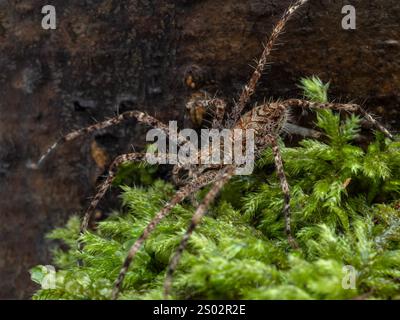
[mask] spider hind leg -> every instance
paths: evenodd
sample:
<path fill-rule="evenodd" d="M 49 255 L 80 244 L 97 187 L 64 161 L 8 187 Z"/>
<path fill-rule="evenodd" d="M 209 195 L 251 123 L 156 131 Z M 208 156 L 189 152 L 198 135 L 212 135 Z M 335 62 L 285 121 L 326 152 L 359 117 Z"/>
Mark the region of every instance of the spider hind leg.
<path fill-rule="evenodd" d="M 234 167 L 228 167 L 215 177 L 216 181 L 201 203 L 196 210 L 195 214 L 193 216 L 190 224 L 182 239 L 180 244 L 177 250 L 173 256 L 167 269 L 167 273 L 164 285 L 164 297 L 166 298 L 169 296 L 172 284 L 173 275 L 178 265 L 182 255 L 187 246 L 188 242 L 196 227 L 200 224 L 202 219 L 206 214 L 208 209 L 211 204 L 215 199 L 223 187 L 232 177 L 234 175 L 235 169 Z"/>
<path fill-rule="evenodd" d="M 277 140 L 274 136 L 268 136 L 269 143 L 271 144 L 274 157 L 275 165 L 281 188 L 284 195 L 284 202 L 283 213 L 285 221 L 285 232 L 287 236 L 289 243 L 293 249 L 298 249 L 299 247 L 293 235 L 291 224 L 290 199 L 291 200 L 289 183 L 288 183 L 284 169 L 283 161 Z"/>
<path fill-rule="evenodd" d="M 129 250 L 119 274 L 114 286 L 112 294 L 112 299 L 117 299 L 120 293 L 124 279 L 133 260 L 142 245 L 161 221 L 168 215 L 175 206 L 183 201 L 192 194 L 196 192 L 203 187 L 215 181 L 218 176 L 218 172 L 208 172 L 197 179 L 179 189 L 174 196 L 155 216 L 143 231 L 141 235 L 131 247 Z"/>

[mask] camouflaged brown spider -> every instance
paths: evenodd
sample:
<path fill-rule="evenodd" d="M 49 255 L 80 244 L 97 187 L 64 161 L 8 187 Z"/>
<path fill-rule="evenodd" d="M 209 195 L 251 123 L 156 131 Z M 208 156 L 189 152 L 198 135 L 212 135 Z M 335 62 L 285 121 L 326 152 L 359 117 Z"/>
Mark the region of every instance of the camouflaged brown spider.
<path fill-rule="evenodd" d="M 289 108 L 330 109 L 355 113 L 359 113 L 376 128 L 384 133 L 387 137 L 392 138 L 391 134 L 370 115 L 358 105 L 354 104 L 327 103 L 323 104 L 303 100 L 293 99 L 276 102 L 270 102 L 257 105 L 244 115 L 242 113 L 256 89 L 257 84 L 268 62 L 275 43 L 288 21 L 300 7 L 304 5 L 309 0 L 296 0 L 287 10 L 274 28 L 270 37 L 267 41 L 261 56 L 249 81 L 244 87 L 238 100 L 232 103 L 231 111 L 225 116 L 227 103 L 222 99 L 211 97 L 206 93 L 193 95 L 187 105 L 188 110 L 194 112 L 194 117 L 200 116 L 208 110 L 213 110 L 212 128 L 219 129 L 230 129 L 255 130 L 255 147 L 258 155 L 267 147 L 272 146 L 276 170 L 284 197 L 283 215 L 285 220 L 285 230 L 289 243 L 293 248 L 297 248 L 297 244 L 291 229 L 290 200 L 290 191 L 284 170 L 281 154 L 277 142 L 278 137 L 287 123 Z M 207 185 L 212 187 L 197 207 L 190 224 L 168 266 L 164 289 L 165 296 L 168 297 L 171 287 L 173 274 L 191 235 L 224 185 L 235 175 L 236 165 L 212 165 L 184 166 L 177 164 L 174 168 L 173 173 L 176 178 L 182 169 L 188 170 L 189 176 L 171 199 L 154 217 L 130 249 L 116 281 L 112 295 L 113 300 L 118 298 L 126 273 L 135 256 L 144 242 L 161 220 L 169 214 L 173 208 L 191 195 Z M 169 127 L 147 114 L 139 111 L 128 111 L 112 119 L 73 132 L 65 136 L 49 148 L 34 167 L 39 167 L 58 145 L 75 139 L 84 135 L 115 125 L 128 119 L 135 118 L 137 121 L 158 129 L 169 135 Z M 146 153 L 131 153 L 118 156 L 111 165 L 106 179 L 101 185 L 85 214 L 81 227 L 81 234 L 86 231 L 95 209 L 102 198 L 111 185 L 118 167 L 124 162 L 143 161 Z M 182 145 L 189 143 L 185 137 L 178 135 L 177 144 Z M 189 87 L 195 88 L 191 74 L 185 81 Z M 204 151 L 199 150 L 199 154 Z"/>

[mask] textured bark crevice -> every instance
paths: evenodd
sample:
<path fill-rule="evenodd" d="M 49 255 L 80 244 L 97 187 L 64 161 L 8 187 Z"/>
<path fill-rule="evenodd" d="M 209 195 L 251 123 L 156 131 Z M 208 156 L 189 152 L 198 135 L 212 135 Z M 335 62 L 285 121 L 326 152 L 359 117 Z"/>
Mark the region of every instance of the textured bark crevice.
<path fill-rule="evenodd" d="M 44 234 L 55 226 L 62 225 L 70 215 L 82 212 L 107 164 L 119 153 L 144 146 L 144 128 L 132 122 L 64 146 L 58 150 L 39 172 L 26 169 L 27 160 L 34 160 L 61 134 L 132 108 L 144 110 L 164 121 L 171 119 L 185 123 L 184 100 L 191 92 L 184 87 L 182 74 L 192 63 L 211 74 L 220 93 L 225 96 L 235 97 L 251 72 L 249 65 L 262 51 L 261 43 L 291 1 L 255 0 L 203 0 L 199 1 L 141 0 L 51 1 L 57 10 L 58 30 L 48 31 L 41 29 L 41 8 L 46 1 L 26 0 L 12 2 L 0 1 L 0 272 L 0 298 L 28 298 L 33 290 L 27 269 L 38 263 L 48 263 L 50 258 Z M 344 1 L 321 0 L 311 2 L 289 25 L 274 56 L 274 63 L 260 85 L 255 100 L 267 97 L 298 97 L 299 91 L 296 84 L 301 76 L 318 75 L 325 81 L 331 81 L 333 96 L 344 100 L 357 99 L 361 102 L 367 99 L 367 106 L 395 129 L 399 128 L 400 76 L 400 3 L 396 0 L 352 1 L 357 10 L 357 31 L 341 30 L 341 11 Z"/>

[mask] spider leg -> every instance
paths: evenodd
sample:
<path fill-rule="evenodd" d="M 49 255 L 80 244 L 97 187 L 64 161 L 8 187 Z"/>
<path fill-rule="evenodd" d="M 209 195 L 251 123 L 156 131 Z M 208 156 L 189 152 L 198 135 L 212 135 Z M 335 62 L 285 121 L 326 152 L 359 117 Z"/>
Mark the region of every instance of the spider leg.
<path fill-rule="evenodd" d="M 112 163 L 109 169 L 108 175 L 106 179 L 100 186 L 95 196 L 92 200 L 88 208 L 85 213 L 80 229 L 80 234 L 82 234 L 86 231 L 88 227 L 94 212 L 97 206 L 100 201 L 104 196 L 107 191 L 111 186 L 117 172 L 118 167 L 123 163 L 141 160 L 146 156 L 142 153 L 129 153 L 131 154 L 126 154 L 118 156 Z"/>
<path fill-rule="evenodd" d="M 297 135 L 303 137 L 303 138 L 308 137 L 316 139 L 323 137 L 323 133 L 316 130 L 303 127 L 296 124 L 291 123 L 287 122 L 284 126 L 283 131 L 284 129 L 284 132 L 290 135 Z"/>
<path fill-rule="evenodd" d="M 197 177 L 193 176 L 191 167 L 192 166 L 179 163 L 175 165 L 174 166 L 172 170 L 172 180 L 176 186 L 180 186 L 184 185 L 188 183 L 188 179 L 193 179 Z"/>
<path fill-rule="evenodd" d="M 221 99 L 215 98 L 208 102 L 212 105 L 214 112 L 212 124 L 212 128 L 215 129 L 221 129 L 223 126 L 223 120 L 225 115 L 226 107 L 226 102 Z"/>
<path fill-rule="evenodd" d="M 186 108 L 189 113 L 192 123 L 198 127 L 205 123 L 207 124 L 210 123 L 213 129 L 221 129 L 223 126 L 223 121 L 225 113 L 226 107 L 226 103 L 223 99 L 212 97 L 205 91 L 200 91 L 202 92 L 197 92 L 191 96 L 189 100 L 186 104 Z M 204 116 L 211 116 L 211 120 L 210 120 Z"/>
<path fill-rule="evenodd" d="M 209 172 L 203 175 L 197 179 L 183 187 L 178 190 L 175 195 L 155 216 L 150 223 L 146 227 L 141 235 L 131 247 L 124 262 L 114 286 L 112 294 L 112 298 L 113 300 L 117 299 L 121 290 L 122 283 L 135 256 L 144 242 L 164 217 L 165 218 L 169 213 L 175 206 L 183 201 L 189 196 L 193 193 L 198 191 L 201 188 L 214 181 L 218 175 L 218 171 L 213 172 Z"/>
<path fill-rule="evenodd" d="M 261 56 L 257 63 L 257 65 L 248 83 L 244 87 L 238 101 L 235 104 L 233 108 L 229 117 L 229 127 L 232 127 L 239 119 L 243 110 L 253 94 L 254 94 L 258 82 L 265 69 L 268 64 L 271 53 L 279 36 L 283 31 L 287 23 L 297 10 L 309 0 L 297 0 L 286 10 L 282 17 L 276 25 L 273 30 L 271 35 L 267 41 Z"/>
<path fill-rule="evenodd" d="M 371 115 L 363 109 L 360 105 L 354 104 L 327 103 L 320 103 L 312 102 L 304 100 L 296 99 L 292 99 L 281 102 L 290 107 L 297 107 L 315 109 L 330 109 L 338 111 L 344 111 L 358 113 L 362 115 L 369 123 L 378 130 L 382 132 L 385 136 L 392 140 L 394 140 L 393 136 L 384 126 Z"/>
<path fill-rule="evenodd" d="M 284 195 L 284 205 L 283 212 L 285 220 L 285 232 L 288 238 L 289 244 L 293 247 L 291 248 L 297 249 L 298 245 L 296 241 L 293 236 L 291 226 L 290 200 L 290 188 L 286 176 L 284 169 L 283 162 L 280 150 L 277 141 L 276 137 L 272 136 L 268 136 L 268 140 L 272 147 L 277 174 L 279 178 L 282 191 Z"/>
<path fill-rule="evenodd" d="M 40 158 L 37 163 L 28 165 L 32 169 L 38 169 L 42 163 L 46 160 L 57 147 L 62 144 L 76 139 L 82 136 L 119 124 L 129 119 L 135 119 L 140 122 L 161 130 L 169 136 L 170 136 L 170 132 L 169 127 L 160 121 L 144 112 L 136 111 L 127 111 L 118 116 L 102 122 L 97 123 L 88 127 L 77 130 L 70 133 L 64 136 L 52 145 Z M 178 143 L 180 144 L 187 143 L 187 139 L 184 137 L 178 134 Z"/>
<path fill-rule="evenodd" d="M 172 258 L 168 267 L 167 272 L 166 279 L 164 285 L 164 296 L 168 298 L 171 287 L 173 274 L 188 243 L 188 241 L 195 229 L 200 223 L 202 219 L 206 213 L 208 208 L 217 196 L 225 184 L 231 179 L 234 174 L 235 169 L 233 166 L 229 166 L 224 170 L 216 177 L 216 181 L 201 203 L 198 207 L 195 213 L 192 218 L 191 223 L 184 236 L 176 252 Z"/>
<path fill-rule="evenodd" d="M 180 175 L 180 171 L 183 170 L 182 166 L 181 166 L 178 164 L 176 164 L 172 169 L 172 180 L 176 186 L 181 186 L 183 184 L 183 180 Z"/>
<path fill-rule="evenodd" d="M 193 179 L 191 180 L 197 179 L 197 172 L 193 170 L 194 169 L 190 166 L 184 166 L 176 165 L 173 167 L 172 174 L 172 179 L 175 185 L 178 186 L 182 186 L 186 184 L 187 184 L 189 179 Z M 192 206 L 197 207 L 199 204 L 196 198 L 196 194 L 192 193 L 189 197 L 190 202 Z M 183 171 L 184 175 L 181 174 L 181 171 Z"/>

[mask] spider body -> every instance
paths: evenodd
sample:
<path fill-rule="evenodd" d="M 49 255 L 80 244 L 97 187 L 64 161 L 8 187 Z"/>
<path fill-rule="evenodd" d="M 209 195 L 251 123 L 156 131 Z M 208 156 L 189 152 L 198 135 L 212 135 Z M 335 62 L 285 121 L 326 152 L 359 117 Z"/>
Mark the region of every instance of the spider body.
<path fill-rule="evenodd" d="M 268 63 L 274 45 L 278 37 L 282 32 L 287 22 L 300 7 L 309 0 L 296 0 L 288 9 L 274 28 L 264 47 L 262 54 L 250 79 L 243 89 L 237 101 L 230 104 L 232 109 L 226 114 L 226 107 L 228 103 L 205 92 L 193 93 L 188 100 L 186 107 L 194 123 L 201 124 L 206 114 L 212 110 L 211 129 L 240 129 L 244 131 L 253 130 L 256 156 L 266 148 L 271 146 L 274 157 L 276 170 L 280 183 L 284 200 L 282 211 L 285 223 L 285 231 L 289 245 L 296 250 L 297 246 L 291 227 L 290 204 L 290 190 L 284 170 L 284 166 L 277 141 L 280 134 L 288 122 L 290 108 L 333 109 L 337 111 L 358 112 L 376 128 L 383 132 L 388 138 L 393 138 L 389 131 L 387 130 L 359 106 L 352 104 L 318 103 L 297 99 L 259 104 L 243 115 L 242 113 L 256 89 L 257 84 Z M 188 175 L 186 179 L 180 179 L 179 187 L 175 194 L 153 218 L 136 241 L 129 250 L 114 287 L 112 298 L 116 299 L 121 291 L 123 281 L 135 256 L 145 241 L 163 218 L 169 214 L 174 207 L 207 185 L 212 186 L 202 201 L 197 207 L 190 224 L 176 252 L 172 257 L 168 266 L 165 284 L 165 296 L 169 295 L 174 271 L 191 235 L 206 213 L 208 208 L 223 187 L 235 174 L 236 164 L 221 164 L 183 165 L 178 163 L 173 170 L 174 176 L 178 177 L 181 170 L 188 170 Z M 139 122 L 163 131 L 166 135 L 170 136 L 169 127 L 158 120 L 140 111 L 128 111 L 117 117 L 71 133 L 66 136 L 52 146 L 45 155 L 40 158 L 39 163 L 30 167 L 37 169 L 54 150 L 58 144 L 74 140 L 79 137 L 114 125 L 134 117 Z M 81 227 L 81 233 L 85 232 L 98 203 L 112 184 L 114 178 L 119 165 L 128 161 L 142 161 L 146 158 L 144 153 L 133 153 L 118 156 L 111 164 L 107 178 L 101 185 L 86 212 Z M 201 68 L 196 66 L 186 70 L 184 77 L 184 84 L 191 90 L 198 89 L 204 81 L 204 73 Z M 178 134 L 177 144 L 182 145 L 190 143 L 185 136 Z M 197 155 L 207 154 L 211 151 L 207 148 L 198 150 Z"/>
<path fill-rule="evenodd" d="M 268 103 L 261 105 L 257 106 L 240 118 L 234 128 L 237 129 L 247 130 L 251 129 L 254 130 L 256 142 L 263 141 L 266 136 L 271 135 L 279 135 L 284 127 L 288 119 L 289 111 L 287 107 L 282 103 L 277 102 L 275 103 Z M 263 145 L 259 143 L 256 143 L 259 147 L 263 147 Z"/>
<path fill-rule="evenodd" d="M 270 145 L 271 136 L 276 136 L 280 134 L 284 127 L 288 119 L 289 109 L 282 103 L 277 102 L 275 103 L 266 103 L 255 107 L 246 113 L 240 118 L 232 129 L 225 129 L 217 134 L 218 138 L 222 138 L 218 142 L 220 153 L 218 157 L 221 162 L 215 163 L 204 163 L 204 159 L 209 159 L 213 152 L 213 145 L 209 144 L 205 147 L 202 146 L 194 157 L 197 158 L 196 165 L 191 164 L 187 165 L 178 164 L 174 166 L 173 171 L 177 185 L 182 185 L 182 181 L 177 177 L 181 174 L 180 170 L 187 170 L 188 173 L 184 183 L 198 176 L 203 172 L 210 169 L 214 170 L 223 168 L 222 160 L 227 153 L 233 157 L 229 160 L 233 160 L 234 155 L 230 154 L 238 144 L 242 145 L 240 149 L 241 153 L 249 147 L 246 143 L 248 142 L 246 132 L 251 130 L 254 135 L 254 153 L 259 154 Z M 213 105 L 216 109 L 220 105 L 226 106 L 224 101 L 219 99 L 206 100 L 207 96 L 201 95 L 200 97 L 196 97 L 194 101 L 190 100 L 193 111 L 195 103 L 204 109 L 209 108 Z M 239 131 L 241 135 L 235 135 L 235 131 Z M 219 110 L 224 110 L 224 107 Z"/>

